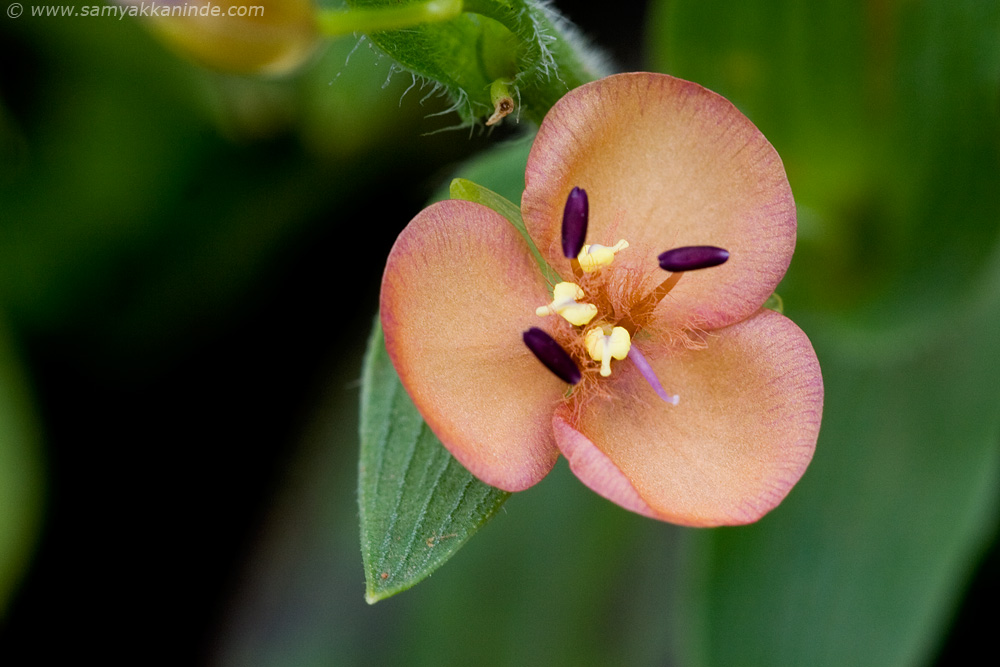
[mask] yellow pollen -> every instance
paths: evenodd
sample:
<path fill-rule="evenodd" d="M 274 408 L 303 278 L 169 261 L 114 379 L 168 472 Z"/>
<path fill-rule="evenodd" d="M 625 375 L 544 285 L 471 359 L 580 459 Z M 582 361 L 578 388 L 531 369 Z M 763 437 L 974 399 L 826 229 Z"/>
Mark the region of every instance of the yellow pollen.
<path fill-rule="evenodd" d="M 625 359 L 631 348 L 630 335 L 624 327 L 614 327 L 608 335 L 602 327 L 595 327 L 586 332 L 584 341 L 588 352 L 592 359 L 602 363 L 600 374 L 605 377 L 611 374 L 610 362 L 612 358 L 619 360 Z"/>
<path fill-rule="evenodd" d="M 613 246 L 609 247 L 598 244 L 586 245 L 583 248 L 577 258 L 581 268 L 586 273 L 591 273 L 603 267 L 611 264 L 615 258 L 616 253 L 624 249 L 629 247 L 628 242 L 623 239 Z"/>
<path fill-rule="evenodd" d="M 562 282 L 555 285 L 553 289 L 553 300 L 550 304 L 536 308 L 536 315 L 541 316 L 557 314 L 576 326 L 581 326 L 590 322 L 597 315 L 597 306 L 593 304 L 580 303 L 576 300 L 585 298 L 585 293 L 579 285 L 571 282 Z"/>

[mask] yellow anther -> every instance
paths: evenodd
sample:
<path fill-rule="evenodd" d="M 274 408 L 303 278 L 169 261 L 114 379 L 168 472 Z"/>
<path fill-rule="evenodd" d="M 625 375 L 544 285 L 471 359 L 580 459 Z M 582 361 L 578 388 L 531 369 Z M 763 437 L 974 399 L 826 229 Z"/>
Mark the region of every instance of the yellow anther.
<path fill-rule="evenodd" d="M 630 336 L 627 330 L 622 327 L 614 327 L 608 335 L 603 327 L 595 327 L 585 334 L 585 345 L 591 358 L 602 363 L 600 374 L 605 377 L 611 374 L 610 362 L 612 358 L 622 360 L 627 356 L 631 348 Z"/>
<path fill-rule="evenodd" d="M 585 294 L 580 286 L 571 282 L 561 282 L 553 287 L 553 300 L 550 304 L 536 308 L 536 315 L 543 316 L 553 314 L 558 314 L 575 326 L 581 326 L 590 322 L 598 314 L 596 305 L 576 302 L 580 299 L 584 299 Z"/>
<path fill-rule="evenodd" d="M 583 248 L 577 258 L 581 268 L 586 273 L 591 273 L 599 269 L 612 263 L 617 252 L 629 247 L 629 243 L 623 239 L 613 246 L 609 247 L 598 244 L 586 245 Z"/>

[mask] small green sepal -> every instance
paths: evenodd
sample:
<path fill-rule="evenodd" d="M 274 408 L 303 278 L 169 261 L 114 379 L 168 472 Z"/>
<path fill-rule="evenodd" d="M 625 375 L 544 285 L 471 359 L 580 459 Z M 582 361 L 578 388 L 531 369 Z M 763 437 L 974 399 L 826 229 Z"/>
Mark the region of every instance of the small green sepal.
<path fill-rule="evenodd" d="M 460 199 L 485 205 L 501 215 L 509 221 L 523 238 L 546 280 L 552 285 L 562 282 L 562 278 L 547 262 L 542 256 L 527 230 L 521 214 L 520 208 L 512 202 L 495 192 L 466 179 L 456 178 L 450 184 L 450 195 L 452 199 Z"/>
<path fill-rule="evenodd" d="M 776 293 L 772 293 L 772 295 L 768 298 L 763 307 L 775 311 L 782 314 L 784 311 L 783 299 Z"/>

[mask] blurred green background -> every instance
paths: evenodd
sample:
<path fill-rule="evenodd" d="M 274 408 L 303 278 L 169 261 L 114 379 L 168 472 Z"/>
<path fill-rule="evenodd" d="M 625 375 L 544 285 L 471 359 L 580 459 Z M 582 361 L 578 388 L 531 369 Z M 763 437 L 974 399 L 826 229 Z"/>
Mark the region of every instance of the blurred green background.
<path fill-rule="evenodd" d="M 783 156 L 799 209 L 799 249 L 780 291 L 788 314 L 811 336 L 823 367 L 828 399 L 815 461 L 784 504 L 754 526 L 706 531 L 675 528 L 631 515 L 584 489 L 562 464 L 536 488 L 518 495 L 453 560 L 415 589 L 371 607 L 365 604 L 355 498 L 358 379 L 385 256 L 396 234 L 451 174 L 458 173 L 518 197 L 528 128 L 437 132 L 455 119 L 429 116 L 447 107 L 353 38 L 333 42 L 296 77 L 263 80 L 210 73 L 173 56 L 133 20 L 0 17 L 0 664 L 38 664 L 71 652 L 118 661 L 229 665 L 947 665 L 978 651 L 994 654 L 1000 446 L 1000 3 L 990 1 L 692 1 L 633 3 L 556 3 L 623 69 L 652 69 L 695 80 L 729 97 L 762 129 Z"/>

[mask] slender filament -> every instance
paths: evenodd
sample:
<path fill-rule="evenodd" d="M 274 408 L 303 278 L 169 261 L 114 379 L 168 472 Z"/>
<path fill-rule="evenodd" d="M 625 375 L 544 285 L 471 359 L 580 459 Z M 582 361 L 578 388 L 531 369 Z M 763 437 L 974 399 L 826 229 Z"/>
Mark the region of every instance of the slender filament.
<path fill-rule="evenodd" d="M 651 366 L 635 345 L 633 345 L 628 352 L 628 357 L 634 364 L 644 378 L 658 396 L 666 402 L 676 405 L 679 403 L 679 395 L 675 394 L 671 395 L 666 392 Z"/>

